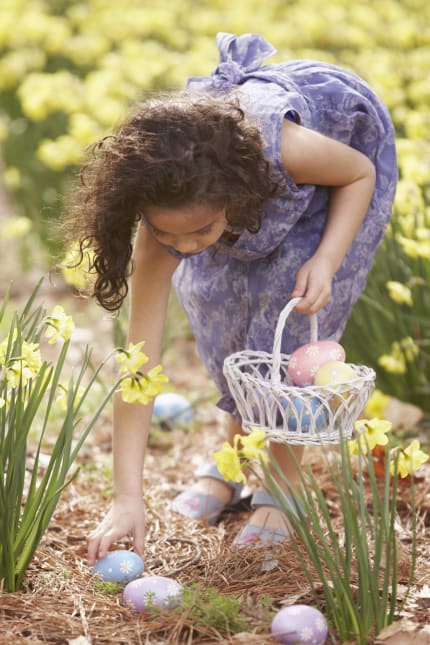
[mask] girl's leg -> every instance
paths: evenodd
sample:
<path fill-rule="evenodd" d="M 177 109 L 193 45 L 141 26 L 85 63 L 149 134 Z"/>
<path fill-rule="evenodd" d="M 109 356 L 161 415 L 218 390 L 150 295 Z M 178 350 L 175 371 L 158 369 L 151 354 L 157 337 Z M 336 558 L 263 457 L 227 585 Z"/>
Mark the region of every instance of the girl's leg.
<path fill-rule="evenodd" d="M 295 491 L 299 488 L 301 477 L 301 472 L 300 465 L 302 461 L 304 450 L 304 446 L 285 445 L 284 443 L 271 442 L 270 447 L 270 452 L 274 460 L 276 461 L 288 482 L 288 483 Z M 272 474 L 283 490 L 288 494 L 287 487 L 282 478 L 276 471 L 275 469 L 272 469 Z"/>
<path fill-rule="evenodd" d="M 234 497 L 234 490 L 221 479 L 205 476 L 201 476 L 194 485 L 174 500 L 173 507 L 176 511 L 189 516 L 188 512 L 181 511 L 181 503 L 186 505 L 197 496 L 200 500 L 199 511 L 192 517 L 196 518 L 205 519 L 206 513 L 204 500 L 214 498 L 219 499 L 221 511 L 223 506 L 228 505 Z M 296 488 L 300 485 L 300 473 L 290 450 L 293 449 L 298 465 L 302 462 L 303 446 L 287 446 L 281 443 L 271 442 L 270 447 L 271 456 L 277 463 L 291 487 Z M 258 534 L 259 529 L 271 529 L 276 533 L 277 529 L 285 533 L 286 528 L 285 515 L 276 507 L 263 505 L 257 507 L 251 516 L 248 523 L 249 528 L 253 527 L 253 532 Z M 236 422 L 232 416 L 227 416 L 226 427 L 227 441 L 233 444 L 235 434 L 245 434 L 241 426 Z M 288 487 L 276 470 L 272 468 L 271 473 L 288 496 Z M 238 544 L 245 543 L 241 541 L 241 535 L 236 540 Z"/>
<path fill-rule="evenodd" d="M 271 442 L 270 447 L 271 458 L 275 460 L 279 466 L 290 486 L 296 491 L 300 486 L 300 472 L 297 467 L 291 451 L 295 454 L 298 465 L 301 463 L 304 450 L 304 446 L 287 446 L 281 443 Z M 258 527 L 262 527 L 285 530 L 286 529 L 285 516 L 277 507 L 266 506 L 257 507 L 249 520 L 249 524 Z M 289 495 L 288 487 L 281 476 L 277 472 L 275 468 L 271 468 L 271 473 L 285 493 Z"/>
<path fill-rule="evenodd" d="M 217 497 L 226 504 L 228 504 L 233 496 L 233 492 L 231 488 L 221 480 L 218 480 L 211 477 L 201 477 L 193 487 L 193 491 Z M 241 427 L 234 419 L 231 415 L 228 415 L 226 422 L 226 429 L 227 441 L 233 445 L 233 439 L 235 434 L 244 434 L 244 433 Z"/>
<path fill-rule="evenodd" d="M 214 524 L 225 507 L 231 503 L 236 503 L 240 500 L 242 489 L 240 484 L 227 484 L 217 470 L 213 460 L 209 457 L 207 467 L 203 468 L 204 473 L 201 474 L 194 485 L 187 489 L 173 500 L 172 506 L 172 510 L 193 519 L 199 519 L 207 521 Z M 241 427 L 234 421 L 232 417 L 228 417 L 226 424 L 226 437 L 228 441 L 232 441 L 235 434 L 242 433 Z M 208 465 L 212 462 L 212 466 Z"/>

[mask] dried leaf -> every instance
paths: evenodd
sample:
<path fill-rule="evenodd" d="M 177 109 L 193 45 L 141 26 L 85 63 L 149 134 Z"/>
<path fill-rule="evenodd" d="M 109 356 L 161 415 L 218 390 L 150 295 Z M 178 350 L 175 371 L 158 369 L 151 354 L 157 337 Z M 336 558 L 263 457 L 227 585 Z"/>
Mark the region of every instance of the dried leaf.
<path fill-rule="evenodd" d="M 430 586 L 426 584 L 425 584 L 417 594 L 418 599 L 419 598 L 430 599 Z"/>
<path fill-rule="evenodd" d="M 422 628 L 416 623 L 406 619 L 392 624 L 380 632 L 375 642 L 375 645 L 430 645 L 430 625 Z"/>
<path fill-rule="evenodd" d="M 264 572 L 269 572 L 277 568 L 279 564 L 279 560 L 272 555 L 274 554 L 269 551 L 267 551 L 264 556 L 264 558 L 261 567 L 261 571 Z"/>

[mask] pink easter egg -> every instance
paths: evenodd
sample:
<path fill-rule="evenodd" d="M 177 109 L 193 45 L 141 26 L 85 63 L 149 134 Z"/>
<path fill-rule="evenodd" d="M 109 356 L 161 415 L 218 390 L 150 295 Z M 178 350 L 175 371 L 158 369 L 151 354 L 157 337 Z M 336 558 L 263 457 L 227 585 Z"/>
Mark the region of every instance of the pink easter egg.
<path fill-rule="evenodd" d="M 166 609 L 173 607 L 179 603 L 179 596 L 182 590 L 182 586 L 174 580 L 167 577 L 155 575 L 141 577 L 131 582 L 125 587 L 123 595 L 124 603 L 136 611 L 141 611 L 152 606 L 162 607 Z"/>
<path fill-rule="evenodd" d="M 303 387 L 314 384 L 316 371 L 327 362 L 336 361 L 344 362 L 345 358 L 345 352 L 343 348 L 339 343 L 329 340 L 324 340 L 306 344 L 300 347 L 292 353 L 288 365 L 288 374 L 296 386 Z"/>
<path fill-rule="evenodd" d="M 327 622 L 323 614 L 315 608 L 307 605 L 293 605 L 281 609 L 274 617 L 271 624 L 271 631 L 276 642 L 286 645 L 323 645 L 326 641 L 328 630 Z"/>

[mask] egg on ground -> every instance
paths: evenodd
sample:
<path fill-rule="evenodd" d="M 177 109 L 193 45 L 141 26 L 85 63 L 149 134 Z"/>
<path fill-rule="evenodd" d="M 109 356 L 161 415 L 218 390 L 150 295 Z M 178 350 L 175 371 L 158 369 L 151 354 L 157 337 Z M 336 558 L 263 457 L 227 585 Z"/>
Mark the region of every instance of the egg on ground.
<path fill-rule="evenodd" d="M 167 577 L 155 575 L 142 577 L 129 583 L 125 588 L 123 594 L 124 603 L 128 606 L 136 611 L 140 611 L 155 606 L 169 609 L 175 606 L 179 603 L 179 598 L 182 590 L 182 586 L 174 580 Z"/>
<path fill-rule="evenodd" d="M 124 549 L 109 551 L 106 556 L 96 561 L 92 572 L 98 577 L 105 582 L 116 582 L 125 584 L 139 577 L 142 573 L 144 569 L 144 564 L 142 558 L 137 554 L 131 551 Z"/>
<path fill-rule="evenodd" d="M 173 427 L 177 425 L 187 425 L 193 420 L 194 414 L 193 408 L 188 400 L 183 396 L 177 393 L 172 392 L 160 393 L 155 397 L 153 411 L 153 420 L 159 423 L 166 428 Z"/>
<path fill-rule="evenodd" d="M 328 630 L 327 622 L 323 614 L 317 609 L 311 606 L 298 604 L 289 606 L 282 609 L 274 616 L 271 625 L 271 631 L 276 642 L 286 645 L 323 645 L 326 641 Z"/>

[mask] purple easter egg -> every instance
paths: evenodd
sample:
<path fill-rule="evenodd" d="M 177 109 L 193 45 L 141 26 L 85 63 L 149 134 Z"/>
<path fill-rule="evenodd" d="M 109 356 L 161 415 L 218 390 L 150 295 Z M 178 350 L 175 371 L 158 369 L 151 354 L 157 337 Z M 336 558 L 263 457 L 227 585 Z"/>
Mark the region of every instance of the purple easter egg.
<path fill-rule="evenodd" d="M 286 645 L 324 645 L 328 631 L 327 621 L 321 612 L 315 608 L 307 605 L 293 605 L 284 608 L 277 613 L 273 619 L 271 625 L 271 631 L 274 638 L 277 642 Z"/>
<path fill-rule="evenodd" d="M 136 611 L 141 611 L 149 607 L 155 606 L 169 609 L 175 606 L 179 603 L 179 596 L 182 590 L 182 586 L 174 580 L 163 576 L 153 575 L 137 579 L 131 582 L 125 587 L 123 595 L 124 603 Z"/>
<path fill-rule="evenodd" d="M 142 558 L 134 552 L 123 549 L 109 551 L 106 556 L 96 561 L 93 569 L 93 573 L 106 582 L 117 582 L 125 584 L 139 577 L 142 573 L 144 569 L 144 564 Z"/>

